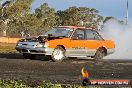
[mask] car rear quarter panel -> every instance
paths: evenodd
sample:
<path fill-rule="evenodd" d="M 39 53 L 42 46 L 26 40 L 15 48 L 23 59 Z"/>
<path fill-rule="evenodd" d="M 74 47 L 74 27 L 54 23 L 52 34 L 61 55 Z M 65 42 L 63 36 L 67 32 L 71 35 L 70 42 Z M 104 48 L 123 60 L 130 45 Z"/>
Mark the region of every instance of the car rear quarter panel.
<path fill-rule="evenodd" d="M 115 47 L 114 42 L 110 40 L 106 40 L 102 42 L 102 44 L 105 48 L 110 49 L 114 49 Z"/>
<path fill-rule="evenodd" d="M 101 46 L 102 46 L 101 42 L 97 40 L 85 40 L 85 45 L 87 49 L 97 49 Z"/>

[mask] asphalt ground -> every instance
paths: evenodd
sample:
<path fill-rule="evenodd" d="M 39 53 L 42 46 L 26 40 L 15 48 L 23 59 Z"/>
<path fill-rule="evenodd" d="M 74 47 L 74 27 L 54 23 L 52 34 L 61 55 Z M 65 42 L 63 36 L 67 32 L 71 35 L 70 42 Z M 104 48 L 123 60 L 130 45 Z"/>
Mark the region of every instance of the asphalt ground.
<path fill-rule="evenodd" d="M 49 58 L 49 57 L 42 56 L 38 56 L 35 60 L 28 59 L 24 59 L 21 54 L 15 53 L 1 53 L 0 56 L 0 80 L 21 80 L 25 81 L 29 83 L 35 83 L 37 84 L 43 82 L 63 83 L 66 84 L 80 84 L 81 82 L 81 70 L 84 66 L 88 71 L 89 75 L 89 79 L 112 79 L 125 79 L 132 80 L 132 60 L 125 59 L 106 59 L 98 62 L 94 62 L 96 61 L 90 59 L 86 60 L 81 58 L 82 59 L 74 59 L 74 58 L 66 60 L 60 63 L 56 62 L 52 62 Z"/>

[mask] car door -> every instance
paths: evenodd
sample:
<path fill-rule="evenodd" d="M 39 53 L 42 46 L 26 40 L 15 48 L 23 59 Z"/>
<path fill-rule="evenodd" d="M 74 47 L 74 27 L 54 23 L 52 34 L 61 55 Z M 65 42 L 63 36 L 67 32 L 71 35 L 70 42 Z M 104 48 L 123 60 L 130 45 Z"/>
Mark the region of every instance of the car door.
<path fill-rule="evenodd" d="M 92 29 L 88 29 L 86 30 L 85 31 L 85 37 L 86 41 L 84 45 L 86 48 L 85 47 L 87 55 L 88 56 L 94 56 L 96 52 L 97 49 L 102 45 L 100 40 L 95 31 L 91 30 Z"/>
<path fill-rule="evenodd" d="M 85 36 L 84 31 L 83 29 L 76 29 L 71 38 L 70 43 L 69 55 L 72 56 L 76 56 L 74 57 L 78 56 L 82 56 L 86 55 L 86 50 L 84 46 L 85 42 L 84 38 L 85 40 L 85 38 L 84 34 Z"/>

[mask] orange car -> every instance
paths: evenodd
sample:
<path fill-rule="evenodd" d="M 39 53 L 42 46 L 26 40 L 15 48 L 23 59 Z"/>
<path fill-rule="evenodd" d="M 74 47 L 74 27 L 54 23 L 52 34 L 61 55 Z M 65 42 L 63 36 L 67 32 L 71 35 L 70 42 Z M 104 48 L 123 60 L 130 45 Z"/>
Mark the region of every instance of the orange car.
<path fill-rule="evenodd" d="M 51 56 L 53 61 L 61 61 L 67 57 L 94 57 L 92 58 L 99 60 L 97 59 L 101 59 L 105 56 L 114 53 L 114 50 L 115 46 L 113 41 L 109 40 L 105 40 L 101 37 L 97 31 L 90 28 L 81 27 L 71 26 L 58 26 L 60 27 L 55 27 L 52 29 L 48 31 L 42 35 L 36 38 L 32 38 L 20 40 L 17 44 L 15 49 L 22 53 L 25 58 L 33 58 L 37 55 L 40 54 L 49 55 Z"/>

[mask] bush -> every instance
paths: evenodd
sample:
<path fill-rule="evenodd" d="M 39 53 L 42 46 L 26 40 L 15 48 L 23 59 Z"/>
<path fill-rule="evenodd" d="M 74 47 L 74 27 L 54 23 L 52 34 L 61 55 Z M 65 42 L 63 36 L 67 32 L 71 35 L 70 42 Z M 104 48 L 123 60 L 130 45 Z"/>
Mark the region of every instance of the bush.
<path fill-rule="evenodd" d="M 28 84 L 27 84 L 24 82 L 20 80 L 18 81 L 13 80 L 9 80 L 5 81 L 6 80 L 0 80 L 0 88 L 83 88 L 79 86 L 77 86 L 73 85 L 75 86 L 69 85 L 63 85 L 59 84 L 47 83 L 43 83 L 39 85 L 32 86 Z"/>
<path fill-rule="evenodd" d="M 80 85 L 77 85 L 73 84 L 75 85 L 65 84 L 58 84 L 48 83 L 44 83 L 44 82 L 40 84 L 33 84 L 31 85 L 27 83 L 20 80 L 19 81 L 13 80 L 0 80 L 0 88 L 102 88 L 99 86 L 88 86 L 84 87 Z"/>

